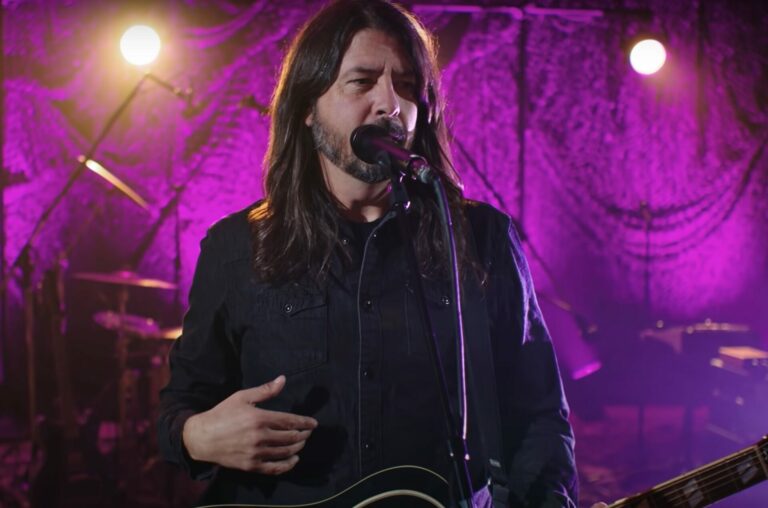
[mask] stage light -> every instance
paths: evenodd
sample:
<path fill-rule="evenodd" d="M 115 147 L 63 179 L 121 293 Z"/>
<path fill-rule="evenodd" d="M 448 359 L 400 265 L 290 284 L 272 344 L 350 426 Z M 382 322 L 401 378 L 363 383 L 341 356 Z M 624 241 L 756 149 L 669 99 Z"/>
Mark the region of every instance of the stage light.
<path fill-rule="evenodd" d="M 129 28 L 123 35 L 120 41 L 120 47 L 123 57 L 130 63 L 134 65 L 141 66 L 147 65 L 153 62 L 159 54 L 161 47 L 161 42 L 159 36 L 151 27 L 144 25 L 137 25 Z"/>
<path fill-rule="evenodd" d="M 648 75 L 658 72 L 664 64 L 666 60 L 666 51 L 663 44 L 655 39 L 645 39 L 638 42 L 632 47 L 629 57 L 631 65 L 635 71 L 641 74 Z"/>

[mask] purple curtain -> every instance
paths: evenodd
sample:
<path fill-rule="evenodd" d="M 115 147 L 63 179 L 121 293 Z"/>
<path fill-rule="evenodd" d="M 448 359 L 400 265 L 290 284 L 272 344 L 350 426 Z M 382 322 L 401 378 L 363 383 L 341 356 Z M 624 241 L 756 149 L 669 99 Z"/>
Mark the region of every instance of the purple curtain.
<path fill-rule="evenodd" d="M 522 19 L 512 10 L 486 9 L 467 14 L 426 2 L 413 7 L 440 37 L 442 67 L 457 165 L 464 178 L 467 196 L 491 202 L 519 220 L 542 299 L 564 299 L 589 320 L 615 331 L 617 342 L 660 319 L 683 323 L 707 319 L 742 322 L 768 332 L 768 74 L 768 8 L 759 2 L 619 0 L 599 3 L 612 11 L 588 20 L 532 13 Z M 77 167 L 76 157 L 86 151 L 114 110 L 142 76 L 119 56 L 118 38 L 129 25 L 140 22 L 156 27 L 165 45 L 152 73 L 176 85 L 195 90 L 191 100 L 184 101 L 148 80 L 93 156 L 152 204 L 148 214 L 88 171 L 80 176 L 32 244 L 36 277 L 65 250 L 70 254 L 70 271 L 114 270 L 128 264 L 145 275 L 178 282 L 179 292 L 162 294 L 169 306 L 183 307 L 201 237 L 211 222 L 261 197 L 262 160 L 267 140 L 268 118 L 251 105 L 268 104 L 284 50 L 302 22 L 320 5 L 312 1 L 254 1 L 114 2 L 4 1 L 3 26 L 5 115 L 3 142 L 5 267 L 14 262 L 40 216 Z M 644 29 L 664 36 L 669 55 L 666 67 L 657 76 L 643 77 L 631 71 L 623 51 L 627 40 Z M 19 281 L 8 276 L 8 322 L 18 320 Z M 579 8 L 583 1 L 539 1 L 540 7 Z M 654 13 L 649 23 L 620 10 L 632 7 Z M 6 346 L 22 340 L 14 334 L 6 336 Z"/>

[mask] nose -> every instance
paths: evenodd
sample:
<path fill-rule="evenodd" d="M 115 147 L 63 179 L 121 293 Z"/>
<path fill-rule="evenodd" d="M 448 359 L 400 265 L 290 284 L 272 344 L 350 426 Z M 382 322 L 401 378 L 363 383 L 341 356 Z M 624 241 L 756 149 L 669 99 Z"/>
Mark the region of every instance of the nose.
<path fill-rule="evenodd" d="M 376 117 L 384 116 L 389 117 L 399 116 L 400 112 L 400 99 L 394 87 L 392 80 L 387 77 L 383 76 L 377 84 L 374 102 L 374 108 Z"/>

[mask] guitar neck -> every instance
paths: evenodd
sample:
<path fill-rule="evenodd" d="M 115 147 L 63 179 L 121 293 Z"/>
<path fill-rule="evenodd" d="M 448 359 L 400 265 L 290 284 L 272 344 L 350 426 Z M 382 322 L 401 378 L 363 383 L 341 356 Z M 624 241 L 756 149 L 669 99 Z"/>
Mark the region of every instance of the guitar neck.
<path fill-rule="evenodd" d="M 658 485 L 647 491 L 618 501 L 608 508 L 633 508 L 676 507 L 697 508 L 704 507 L 761 482 L 768 478 L 768 435 L 758 443 L 733 454 L 708 464 Z"/>

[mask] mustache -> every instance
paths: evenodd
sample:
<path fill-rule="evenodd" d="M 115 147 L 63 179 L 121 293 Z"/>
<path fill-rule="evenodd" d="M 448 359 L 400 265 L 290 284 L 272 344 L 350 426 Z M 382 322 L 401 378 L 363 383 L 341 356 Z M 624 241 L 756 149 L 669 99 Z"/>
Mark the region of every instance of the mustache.
<path fill-rule="evenodd" d="M 395 142 L 402 146 L 405 143 L 407 135 L 406 131 L 403 125 L 398 121 L 386 118 L 374 122 L 374 125 L 384 128 Z"/>

